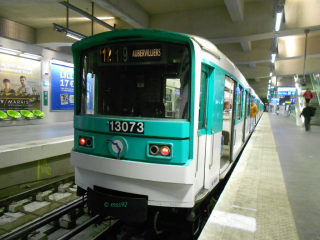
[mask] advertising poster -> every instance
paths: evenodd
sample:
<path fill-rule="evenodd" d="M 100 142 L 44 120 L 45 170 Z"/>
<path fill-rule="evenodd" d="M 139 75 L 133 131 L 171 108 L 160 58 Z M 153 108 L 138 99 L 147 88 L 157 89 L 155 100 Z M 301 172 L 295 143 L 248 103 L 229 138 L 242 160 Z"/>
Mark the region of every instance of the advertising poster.
<path fill-rule="evenodd" d="M 41 64 L 40 61 L 33 60 L 20 57 L 0 53 L 0 111 L 15 110 L 17 111 L 25 109 L 30 111 L 36 109 L 40 110 L 40 68 Z"/>
<path fill-rule="evenodd" d="M 74 110 L 74 68 L 69 66 L 60 65 L 55 63 L 51 63 L 51 110 L 53 111 Z"/>

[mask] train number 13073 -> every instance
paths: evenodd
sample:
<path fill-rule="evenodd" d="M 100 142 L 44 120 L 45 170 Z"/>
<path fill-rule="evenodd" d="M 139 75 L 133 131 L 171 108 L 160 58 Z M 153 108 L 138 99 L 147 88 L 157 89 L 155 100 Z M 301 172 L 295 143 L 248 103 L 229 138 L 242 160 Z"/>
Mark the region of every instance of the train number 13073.
<path fill-rule="evenodd" d="M 112 132 L 116 132 L 131 133 L 144 134 L 144 123 L 142 122 L 137 122 L 119 121 L 110 121 L 109 124 L 109 131 Z"/>

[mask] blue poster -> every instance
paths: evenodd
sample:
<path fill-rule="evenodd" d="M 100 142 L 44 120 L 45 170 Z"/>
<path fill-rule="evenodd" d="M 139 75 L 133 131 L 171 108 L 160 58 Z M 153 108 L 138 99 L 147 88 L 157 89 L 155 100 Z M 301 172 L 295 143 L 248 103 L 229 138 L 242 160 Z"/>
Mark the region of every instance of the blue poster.
<path fill-rule="evenodd" d="M 70 110 L 74 110 L 74 68 L 72 67 L 52 63 L 51 66 L 51 111 Z"/>

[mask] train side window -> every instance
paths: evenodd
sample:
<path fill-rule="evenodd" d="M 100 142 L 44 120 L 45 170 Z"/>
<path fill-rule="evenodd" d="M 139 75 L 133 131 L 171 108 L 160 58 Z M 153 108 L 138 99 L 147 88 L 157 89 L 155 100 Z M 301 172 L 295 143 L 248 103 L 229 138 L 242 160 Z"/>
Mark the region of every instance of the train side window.
<path fill-rule="evenodd" d="M 243 119 L 242 118 L 242 109 L 243 93 L 243 87 L 240 85 L 239 85 L 237 93 L 237 120 Z"/>
<path fill-rule="evenodd" d="M 248 93 L 247 98 L 247 117 L 251 116 L 250 115 L 251 108 L 250 103 L 250 96 Z"/>
<path fill-rule="evenodd" d="M 201 73 L 200 93 L 199 96 L 200 99 L 199 104 L 199 114 L 198 129 L 206 128 L 205 127 L 206 123 L 205 119 L 206 113 L 206 98 L 207 80 L 207 73 L 203 71 Z"/>

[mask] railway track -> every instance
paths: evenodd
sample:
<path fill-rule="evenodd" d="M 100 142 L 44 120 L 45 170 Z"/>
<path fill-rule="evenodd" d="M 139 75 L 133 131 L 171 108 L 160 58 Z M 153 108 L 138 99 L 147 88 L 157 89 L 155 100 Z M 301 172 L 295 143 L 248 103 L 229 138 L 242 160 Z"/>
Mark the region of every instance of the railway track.
<path fill-rule="evenodd" d="M 158 223 L 154 222 L 148 222 L 141 224 L 125 223 L 111 217 L 107 217 L 99 215 L 94 215 L 88 211 L 86 204 L 87 202 L 86 196 L 82 198 L 76 197 L 76 186 L 73 185 L 74 180 L 74 176 L 68 176 L 54 182 L 43 185 L 15 195 L 0 200 L 0 239 L 9 240 L 19 239 L 26 240 L 26 239 L 33 240 L 49 240 L 84 239 L 97 240 L 104 239 L 111 240 L 115 239 L 138 240 L 147 240 L 151 239 L 168 240 L 179 239 L 192 240 L 197 239 L 209 216 L 214 204 L 210 210 L 203 208 L 199 232 L 194 236 L 188 233 L 188 229 L 182 227 L 181 223 L 177 222 L 168 223 L 158 222 L 162 228 L 158 229 Z M 69 197 L 69 201 L 55 200 L 49 197 L 50 195 L 44 197 L 42 200 L 56 206 L 53 210 L 42 214 L 36 211 L 32 212 L 22 208 L 38 199 L 41 194 L 50 191 L 51 196 L 60 192 L 70 194 L 75 198 Z M 14 213 L 20 213 L 30 217 L 30 220 L 12 229 L 1 222 L 1 218 L 8 216 L 9 209 Z M 227 182 L 233 170 L 232 169 L 218 187 L 212 199 L 214 203 L 218 198 Z M 23 200 L 30 199 L 15 210 L 11 208 Z M 173 225 L 168 227 L 171 223 Z"/>
<path fill-rule="evenodd" d="M 164 224 L 159 221 L 160 226 L 167 226 L 160 229 L 156 227 L 157 223 L 153 221 L 141 224 L 125 223 L 113 218 L 88 213 L 86 196 L 81 198 L 76 197 L 76 186 L 73 185 L 74 180 L 74 176 L 68 176 L 57 181 L 43 185 L 9 197 L 0 200 L 0 209 L 2 209 L 0 216 L 0 239 L 9 240 L 19 239 L 26 240 L 47 240 L 84 239 L 96 240 L 103 239 L 121 239 L 140 240 L 157 239 L 161 240 L 180 239 L 196 239 L 196 237 L 185 233 L 189 230 L 182 228 L 179 222 L 173 224 L 179 226 L 178 228 L 172 227 L 168 227 L 168 223 Z M 45 212 L 40 209 L 31 210 L 27 207 L 35 203 L 46 203 L 50 211 Z M 50 196 L 54 196 L 57 194 L 68 194 L 69 198 L 67 200 L 50 198 Z M 22 220 L 6 221 L 1 221 L 5 218 L 9 219 L 15 215 L 20 215 Z M 44 196 L 43 193 L 50 193 Z"/>

